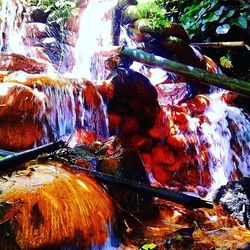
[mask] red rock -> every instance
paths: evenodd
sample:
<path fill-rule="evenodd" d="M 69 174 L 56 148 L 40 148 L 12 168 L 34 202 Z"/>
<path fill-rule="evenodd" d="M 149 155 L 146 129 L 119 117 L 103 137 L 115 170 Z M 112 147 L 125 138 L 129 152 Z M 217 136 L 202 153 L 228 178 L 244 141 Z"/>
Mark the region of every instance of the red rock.
<path fill-rule="evenodd" d="M 207 187 L 211 186 L 212 182 L 212 179 L 211 174 L 209 170 L 208 166 L 206 166 L 201 169 L 200 170 L 200 176 L 201 174 L 200 181 L 200 185 L 204 186 L 202 187 Z"/>
<path fill-rule="evenodd" d="M 38 91 L 35 91 L 31 88 L 22 84 L 5 82 L 0 84 L 0 93 L 1 91 L 0 100 L 0 118 L 7 120 L 20 120 L 26 117 L 31 117 L 29 118 L 34 119 L 44 110 L 47 99 L 45 95 Z"/>
<path fill-rule="evenodd" d="M 182 112 L 175 112 L 174 115 L 174 121 L 178 127 L 181 131 L 186 132 L 189 130 L 189 124 L 188 115 Z"/>
<path fill-rule="evenodd" d="M 221 98 L 224 102 L 228 104 L 232 104 L 235 99 L 237 98 L 238 94 L 234 93 L 234 92 L 229 91 L 225 93 L 221 96 Z"/>
<path fill-rule="evenodd" d="M 79 34 L 77 34 L 79 33 L 71 30 L 67 30 L 66 33 L 67 35 L 65 39 L 64 38 L 64 42 L 72 47 L 75 47 L 76 43 L 78 39 Z"/>
<path fill-rule="evenodd" d="M 154 164 L 152 170 L 152 172 L 156 180 L 166 185 L 170 184 L 172 182 L 174 174 L 173 172 L 169 172 L 164 169 L 164 165 L 160 164 Z"/>
<path fill-rule="evenodd" d="M 131 139 L 131 144 L 136 148 L 140 149 L 145 150 L 150 148 L 152 143 L 151 144 L 151 139 L 148 137 L 142 135 L 136 134 L 137 135 L 133 135 Z"/>
<path fill-rule="evenodd" d="M 43 129 L 41 125 L 31 120 L 26 120 L 24 121 L 17 121 L 1 122 L 0 125 L 0 148 L 12 151 L 16 151 L 25 150 L 30 148 L 40 141 L 44 135 L 43 133 Z"/>
<path fill-rule="evenodd" d="M 111 112 L 111 114 L 110 112 L 108 116 L 109 122 L 109 127 L 110 129 L 114 129 L 118 128 L 120 124 L 122 119 L 121 118 L 118 114 Z"/>
<path fill-rule="evenodd" d="M 122 118 L 121 126 L 121 130 L 122 134 L 128 134 L 126 135 L 136 133 L 139 131 L 139 123 L 137 119 L 133 117 L 126 116 Z"/>
<path fill-rule="evenodd" d="M 152 155 L 149 153 L 143 153 L 139 155 L 141 156 L 144 166 L 144 167 L 147 171 L 151 171 L 152 169 L 153 162 L 152 159 Z"/>
<path fill-rule="evenodd" d="M 153 158 L 154 164 L 162 164 L 167 165 L 174 164 L 176 161 L 175 155 L 174 154 L 167 146 L 163 144 L 159 144 L 159 145 L 154 148 L 153 148 L 152 152 L 152 156 Z"/>
<path fill-rule="evenodd" d="M 86 131 L 86 130 L 82 128 L 83 129 L 77 129 L 74 134 L 73 136 L 73 140 L 75 140 L 76 144 L 80 144 L 91 143 L 95 142 L 97 140 L 97 136 L 94 132 L 90 131 Z"/>
<path fill-rule="evenodd" d="M 200 185 L 200 174 L 198 169 L 197 166 L 193 165 L 189 165 L 189 166 L 181 168 L 178 173 L 178 180 L 185 185 L 192 185 L 196 186 Z"/>
<path fill-rule="evenodd" d="M 148 134 L 152 137 L 156 139 L 163 139 L 167 137 L 169 135 L 170 131 L 170 118 L 168 118 L 166 114 L 163 110 L 164 109 L 160 109 L 160 110 L 156 118 L 154 126 L 150 129 L 148 130 Z"/>
<path fill-rule="evenodd" d="M 185 148 L 187 144 L 186 145 L 186 140 L 184 136 L 185 135 L 179 134 L 179 135 L 177 134 L 173 134 L 175 135 L 170 135 L 167 139 L 167 143 L 172 147 L 175 149 L 185 149 Z"/>
<path fill-rule="evenodd" d="M 4 53 L 4 52 L 0 54 L 0 70 L 9 71 L 23 71 L 30 74 L 37 74 L 47 72 L 47 71 L 51 66 L 45 61 L 25 56 L 19 54 L 9 53 Z"/>
<path fill-rule="evenodd" d="M 69 30 L 74 32 L 77 33 L 79 32 L 80 23 L 81 15 L 80 10 L 81 12 L 80 8 L 76 8 L 72 14 L 68 17 L 67 26 L 67 27 Z"/>
<path fill-rule="evenodd" d="M 187 102 L 188 107 L 193 114 L 200 114 L 204 113 L 204 112 L 210 104 L 211 100 L 207 97 L 203 95 L 197 95 L 196 97 L 192 99 L 187 101 L 186 104 Z"/>
<path fill-rule="evenodd" d="M 47 25 L 43 23 L 33 22 L 31 23 L 27 23 L 26 26 L 26 36 L 34 39 L 34 37 L 37 38 L 43 38 L 48 36 L 50 29 Z"/>

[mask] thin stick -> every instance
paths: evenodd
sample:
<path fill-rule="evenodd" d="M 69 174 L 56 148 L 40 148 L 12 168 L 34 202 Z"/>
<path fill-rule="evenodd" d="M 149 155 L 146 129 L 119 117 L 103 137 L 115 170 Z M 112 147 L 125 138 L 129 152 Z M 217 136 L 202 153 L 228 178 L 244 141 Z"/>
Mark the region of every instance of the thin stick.
<path fill-rule="evenodd" d="M 211 202 L 201 199 L 197 197 L 190 196 L 182 193 L 179 193 L 162 188 L 152 187 L 141 182 L 131 180 L 124 178 L 119 178 L 105 173 L 94 171 L 73 165 L 70 165 L 70 169 L 90 175 L 102 183 L 107 184 L 119 186 L 130 190 L 136 192 L 143 194 L 161 198 L 180 204 L 184 205 L 191 208 L 214 208 Z"/>
<path fill-rule="evenodd" d="M 246 45 L 244 41 L 234 41 L 230 42 L 212 42 L 196 43 L 191 43 L 191 45 L 195 46 L 211 48 L 219 48 L 236 47 L 244 47 Z"/>

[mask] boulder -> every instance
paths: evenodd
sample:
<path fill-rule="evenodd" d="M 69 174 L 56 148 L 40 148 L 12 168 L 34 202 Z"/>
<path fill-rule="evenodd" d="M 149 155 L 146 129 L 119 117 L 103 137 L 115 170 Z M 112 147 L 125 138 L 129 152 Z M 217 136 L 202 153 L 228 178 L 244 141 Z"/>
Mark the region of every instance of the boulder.
<path fill-rule="evenodd" d="M 214 196 L 214 202 L 219 204 L 224 207 L 225 210 L 234 217 L 238 219 L 239 222 L 243 224 L 248 228 L 250 228 L 250 178 L 244 177 L 246 178 L 243 178 L 239 181 L 230 181 L 225 185 L 220 187 L 217 191 Z"/>

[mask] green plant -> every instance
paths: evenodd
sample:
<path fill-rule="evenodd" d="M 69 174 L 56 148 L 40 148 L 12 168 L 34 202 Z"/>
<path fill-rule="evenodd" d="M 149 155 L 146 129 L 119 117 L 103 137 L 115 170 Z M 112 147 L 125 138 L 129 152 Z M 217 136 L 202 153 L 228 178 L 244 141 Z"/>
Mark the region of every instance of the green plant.
<path fill-rule="evenodd" d="M 73 13 L 77 6 L 77 0 L 30 0 L 26 0 L 27 4 L 32 7 L 32 6 L 37 7 L 41 9 L 46 13 L 49 13 L 48 22 L 48 23 L 52 23 L 54 22 L 60 25 L 61 28 L 65 28 L 68 19 L 71 14 Z"/>
<path fill-rule="evenodd" d="M 152 250 L 157 248 L 157 245 L 153 243 L 148 243 L 150 244 L 145 244 L 139 249 L 144 250 Z"/>
<path fill-rule="evenodd" d="M 242 29 L 246 29 L 249 28 L 250 15 L 250 4 L 248 1 L 238 0 L 233 0 L 229 1 L 223 0 L 210 0 L 200 1 L 196 0 L 189 4 L 190 1 L 186 0 L 182 0 L 182 3 L 187 6 L 183 9 L 180 9 L 180 20 L 184 25 L 188 32 L 191 37 L 196 36 L 200 36 L 204 38 L 208 37 L 210 32 L 219 35 L 228 33 L 232 26 L 237 26 Z"/>
<path fill-rule="evenodd" d="M 133 19 L 136 19 L 141 20 L 146 23 L 146 25 L 152 29 L 158 29 L 165 28 L 167 24 L 171 21 L 170 20 L 169 16 L 173 14 L 173 13 L 177 13 L 177 8 L 172 4 L 178 0 L 171 0 L 167 1 L 163 0 L 137 0 L 137 5 L 133 5 L 129 6 L 126 10 L 127 15 Z M 171 3 L 171 7 L 167 8 L 166 6 Z"/>

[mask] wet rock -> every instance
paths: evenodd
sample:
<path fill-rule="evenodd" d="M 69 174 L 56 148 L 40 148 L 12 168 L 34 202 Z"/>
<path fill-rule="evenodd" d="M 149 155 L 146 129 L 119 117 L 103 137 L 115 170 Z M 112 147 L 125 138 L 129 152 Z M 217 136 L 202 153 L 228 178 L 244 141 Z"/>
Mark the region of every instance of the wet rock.
<path fill-rule="evenodd" d="M 27 23 L 26 26 L 26 34 L 29 38 L 30 35 L 32 38 L 43 38 L 47 37 L 50 32 L 50 30 L 49 26 L 43 23 L 33 22 L 31 23 Z"/>
<path fill-rule="evenodd" d="M 108 78 L 111 82 L 113 92 L 111 98 L 108 98 L 108 112 L 113 112 L 119 115 L 124 116 L 136 116 L 139 122 L 140 128 L 145 129 L 151 128 L 154 122 L 158 107 L 157 95 L 157 91 L 147 78 L 143 76 L 143 75 L 128 68 L 125 66 L 121 65 L 116 69 L 114 69 Z"/>
<path fill-rule="evenodd" d="M 43 135 L 43 130 L 42 125 L 30 119 L 26 119 L 22 121 L 1 121 L 0 128 L 0 148 L 7 150 L 14 151 L 18 151 L 25 150 L 29 148 L 30 148 L 41 140 Z"/>
<path fill-rule="evenodd" d="M 194 241 L 192 237 L 193 236 L 194 228 L 183 228 L 181 229 L 180 229 L 171 234 L 167 235 L 167 236 L 164 242 L 164 245 L 167 250 L 174 249 L 186 249 L 193 249 Z"/>
<path fill-rule="evenodd" d="M 75 65 L 76 61 L 75 62 L 76 54 L 74 46 L 71 46 L 67 44 L 61 44 L 62 52 L 61 60 L 59 66 L 58 71 L 62 73 L 69 72 L 71 72 L 73 69 Z"/>
<path fill-rule="evenodd" d="M 73 32 L 78 33 L 80 25 L 81 14 L 81 10 L 80 8 L 76 8 L 72 14 L 68 17 L 67 25 L 67 29 L 68 29 Z"/>
<path fill-rule="evenodd" d="M 1 53 L 0 56 L 0 70 L 9 71 L 17 71 L 21 70 L 28 73 L 33 74 L 37 74 L 45 72 L 48 70 L 49 66 L 47 63 L 41 60 L 32 58 L 26 57 L 22 55 L 11 53 Z"/>
<path fill-rule="evenodd" d="M 124 211 L 128 211 L 133 214 L 140 217 L 149 216 L 153 209 L 152 204 L 153 198 L 150 196 L 136 193 L 131 190 L 128 190 L 114 186 L 109 189 L 113 197 L 117 201 Z M 117 168 L 116 176 L 118 177 L 125 178 L 129 180 L 132 180 L 147 184 L 149 185 L 149 180 L 140 156 L 136 150 L 126 150 L 121 157 L 119 164 Z"/>
<path fill-rule="evenodd" d="M 242 180 L 238 181 L 230 181 L 225 185 L 219 188 L 217 192 L 214 197 L 214 202 L 221 204 L 232 216 L 236 218 L 243 224 L 247 227 L 249 227 L 250 223 L 250 178 L 243 178 Z"/>
<path fill-rule="evenodd" d="M 66 30 L 65 33 L 66 38 L 64 39 L 64 43 L 68 44 L 70 46 L 75 47 L 78 37 L 79 33 L 78 35 L 78 32 L 73 31 L 69 30 Z"/>

